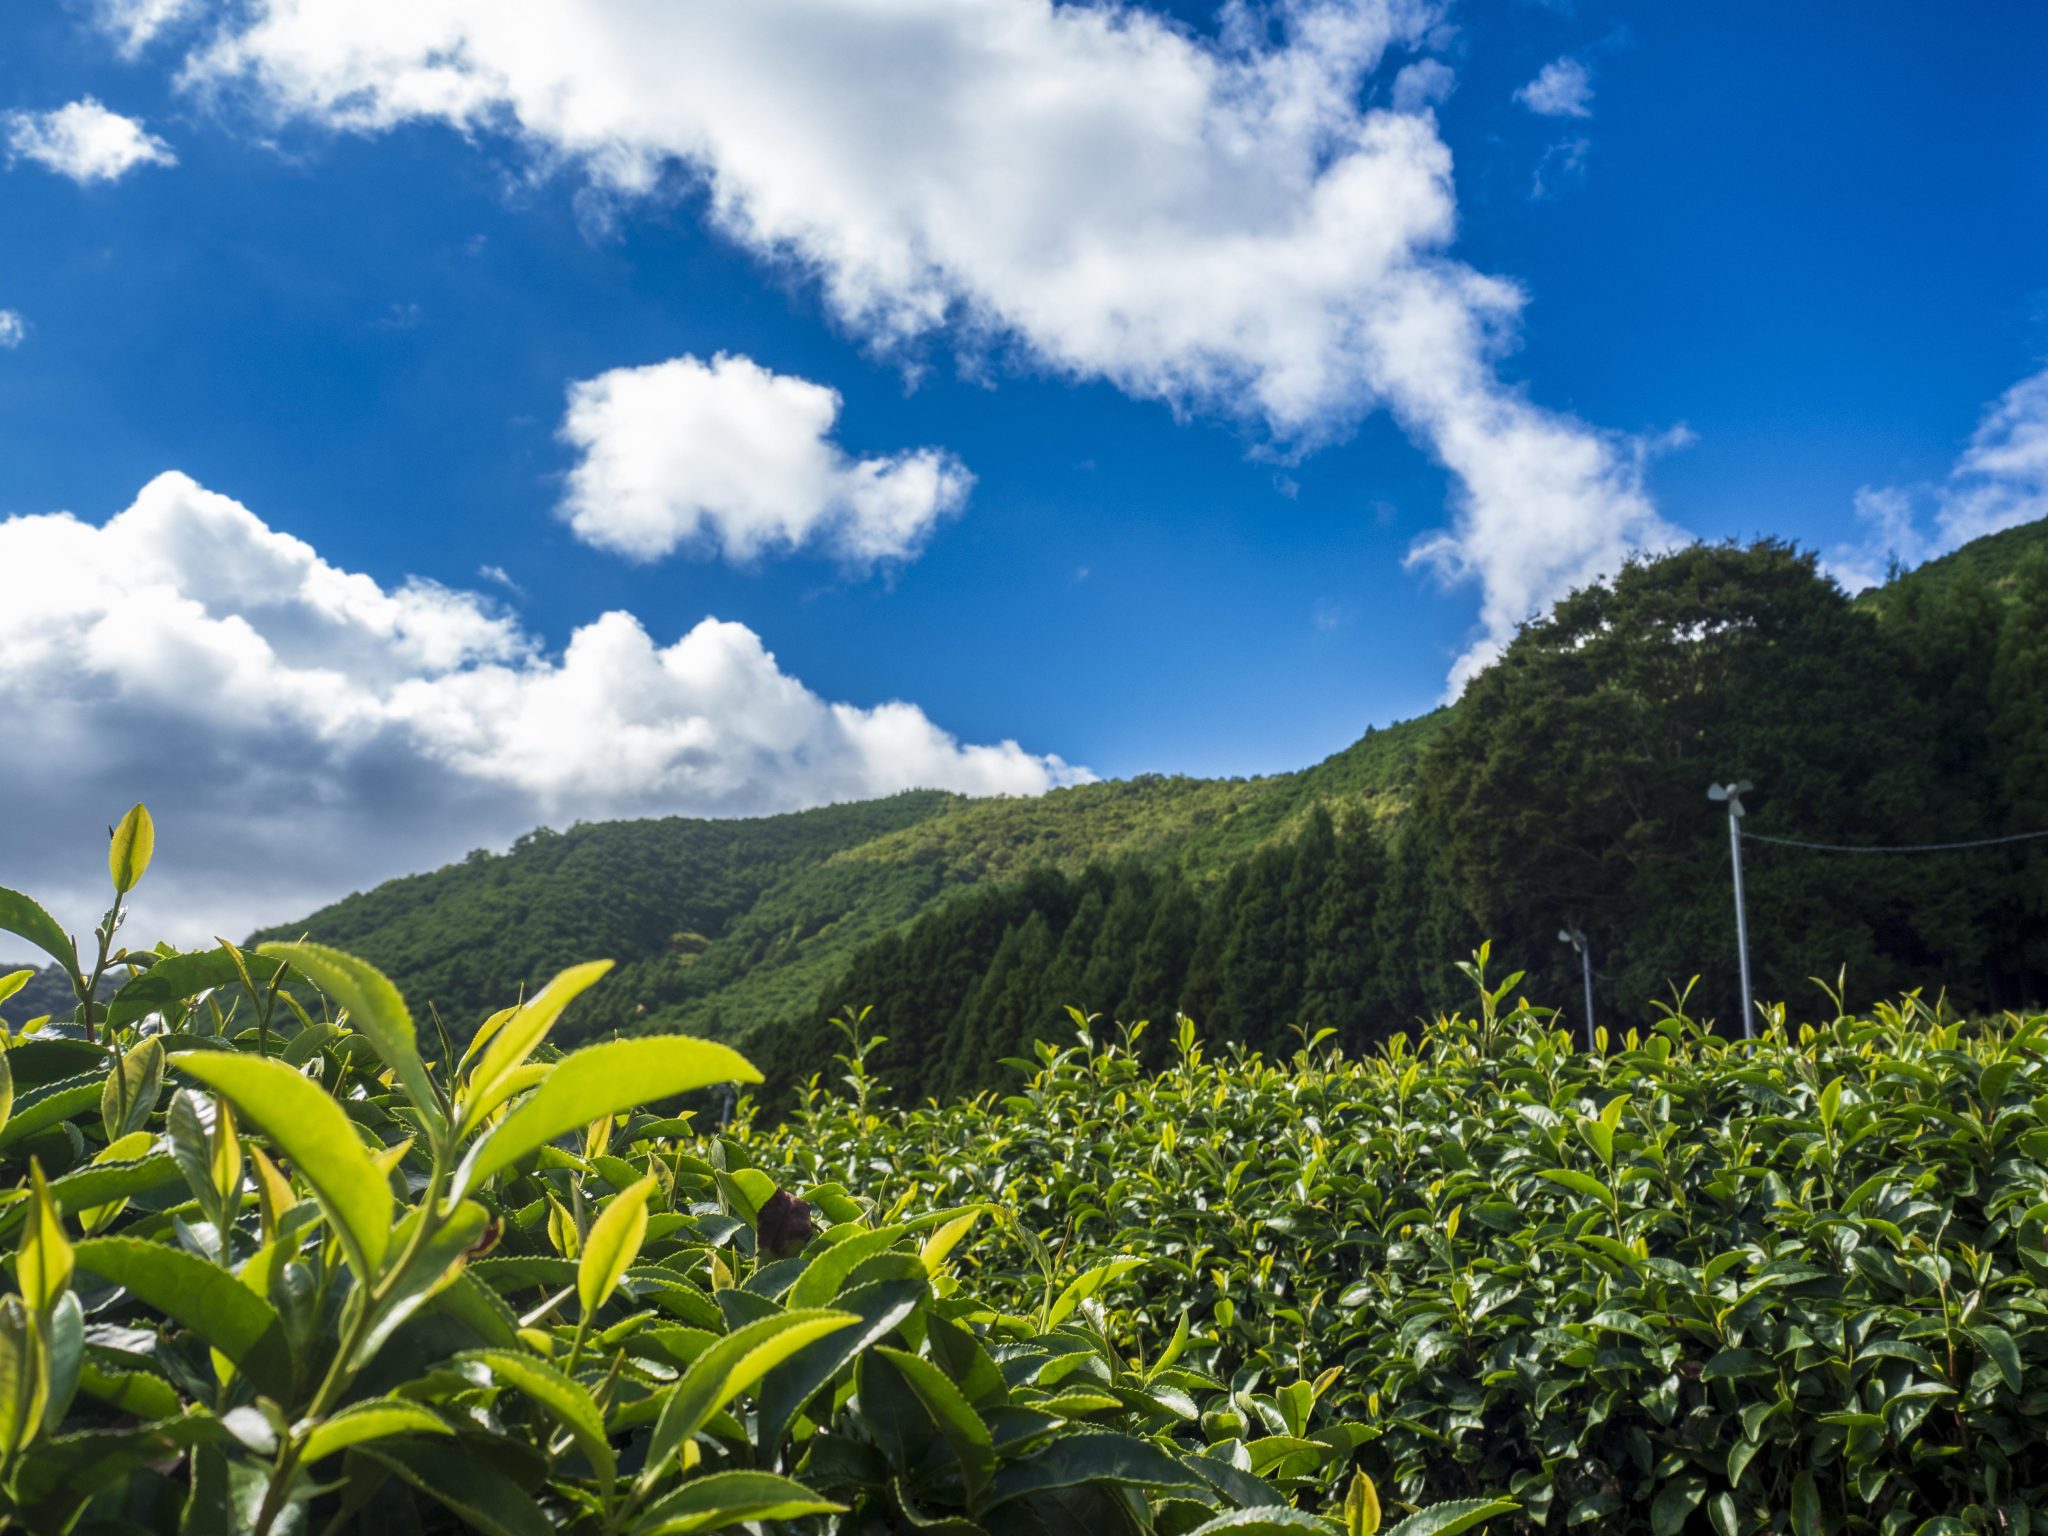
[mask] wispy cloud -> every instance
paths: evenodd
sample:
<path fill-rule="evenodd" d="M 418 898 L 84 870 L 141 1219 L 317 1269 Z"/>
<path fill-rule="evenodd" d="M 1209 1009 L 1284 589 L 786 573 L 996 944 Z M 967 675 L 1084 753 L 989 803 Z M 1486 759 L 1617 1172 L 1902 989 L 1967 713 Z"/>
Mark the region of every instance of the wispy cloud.
<path fill-rule="evenodd" d="M 113 38 L 122 57 L 133 58 L 164 31 L 193 14 L 198 9 L 198 0 L 97 0 L 94 10 L 95 20 L 101 29 Z"/>
<path fill-rule="evenodd" d="M 1584 137 L 1571 137 L 1551 144 L 1539 158 L 1532 176 L 1530 198 L 1540 201 L 1554 196 L 1562 185 L 1583 179 L 1591 149 L 1590 141 Z"/>
<path fill-rule="evenodd" d="M 2048 517 L 2048 368 L 2013 385 L 1986 409 L 1966 446 L 1942 481 L 1902 486 L 1860 488 L 1855 497 L 1855 511 L 1867 532 L 1858 543 L 1838 546 L 1825 562 L 1833 575 L 1852 592 L 1882 582 L 1892 562 L 1911 567 L 1985 535 Z"/>
<path fill-rule="evenodd" d="M 0 309 L 0 350 L 11 350 L 17 348 L 27 336 L 27 324 L 23 316 L 13 309 Z"/>
<path fill-rule="evenodd" d="M 1443 61 L 1431 58 L 1417 61 L 1402 68 L 1396 75 L 1391 94 L 1392 105 L 1397 112 L 1412 114 L 1430 110 L 1448 99 L 1456 84 L 1455 71 Z"/>
<path fill-rule="evenodd" d="M 1516 91 L 1514 98 L 1539 116 L 1586 118 L 1591 116 L 1593 92 L 1590 68 L 1583 62 L 1568 55 L 1546 64 L 1535 78 Z"/>

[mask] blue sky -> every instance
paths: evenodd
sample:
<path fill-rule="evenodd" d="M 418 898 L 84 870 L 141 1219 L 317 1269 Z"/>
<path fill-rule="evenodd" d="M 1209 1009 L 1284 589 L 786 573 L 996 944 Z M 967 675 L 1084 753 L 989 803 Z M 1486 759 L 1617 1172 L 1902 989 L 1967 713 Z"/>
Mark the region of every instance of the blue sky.
<path fill-rule="evenodd" d="M 1089 772 L 1262 773 L 1299 766 L 1437 702 L 1524 616 L 1627 552 L 1684 537 L 1782 535 L 1823 551 L 1846 580 L 2042 510 L 2048 340 L 2048 13 L 2036 6 L 1349 4 L 1094 9 L 1094 27 L 1025 0 L 773 0 L 743 22 L 696 4 L 542 3 L 530 30 L 473 0 L 76 1 L 0 16 L 0 535 L 0 593 L 47 638 L 0 643 L 0 689 L 39 722 L 1 756 L 0 881 L 81 903 L 99 828 L 141 797 L 188 850 L 163 899 L 240 923 L 575 815 L 769 810 L 922 782 L 1024 792 Z M 295 825 L 326 873 L 250 875 L 263 847 Z M 624 685 L 712 615 L 703 658 Z M 578 671 L 563 649 L 608 612 L 624 626 Z M 122 539 L 89 536 L 157 487 Z"/>

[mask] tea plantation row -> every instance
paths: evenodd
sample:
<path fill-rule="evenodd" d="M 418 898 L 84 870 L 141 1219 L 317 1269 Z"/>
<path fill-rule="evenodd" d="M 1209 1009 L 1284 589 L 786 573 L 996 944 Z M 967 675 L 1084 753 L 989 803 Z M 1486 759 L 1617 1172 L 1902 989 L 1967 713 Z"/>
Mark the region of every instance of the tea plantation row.
<path fill-rule="evenodd" d="M 1799 1027 L 1777 1014 L 1757 1044 L 1722 1042 L 1680 1013 L 1590 1053 L 1474 963 L 1478 1008 L 1355 1060 L 1312 1038 L 1286 1063 L 1207 1046 L 1180 1020 L 1164 1070 L 1144 1064 L 1136 1028 L 1039 1048 L 1012 1094 L 899 1110 L 866 1068 L 875 1037 L 849 1023 L 842 1078 L 778 1123 L 752 1110 L 709 1133 L 678 1103 L 754 1070 L 722 1045 L 655 1035 L 554 1052 L 549 1031 L 607 965 L 578 966 L 484 1022 L 419 1020 L 376 970 L 313 944 L 182 953 L 120 947 L 120 901 L 147 867 L 152 831 L 138 807 L 112 841 L 116 903 L 85 954 L 28 898 L 0 890 L 0 925 L 49 951 L 75 982 L 73 1017 L 27 1023 L 0 1050 L 0 1245 L 12 1253 L 0 1311 L 0 1528 L 27 1531 L 674 1533 L 709 1530 L 986 1536 L 1496 1530 L 2023 1533 L 2048 1520 L 2048 1333 L 2041 1324 L 2048 1190 L 2047 1018 L 1966 1026 L 1921 1003 Z"/>
<path fill-rule="evenodd" d="M 31 1019 L 0 1044 L 0 1243 L 12 1252 L 0 1309 L 0 1529 L 31 1533 L 411 1533 L 469 1528 L 499 1536 L 674 1536 L 714 1530 L 1012 1536 L 1338 1532 L 1452 1536 L 1514 1506 L 1489 1497 L 1386 1511 L 1343 1434 L 1205 1433 L 1231 1407 L 1223 1386 L 1166 1349 L 1141 1368 L 1125 1358 L 1087 1309 L 1115 1268 L 1064 1280 L 1032 1306 L 992 1305 L 959 1277 L 988 1220 L 979 1203 L 880 1203 L 857 1188 L 807 1182 L 800 1202 L 729 1146 L 647 1106 L 758 1074 L 728 1047 L 681 1036 L 646 1036 L 555 1054 L 546 1037 L 610 962 L 585 963 L 451 1040 L 435 1018 L 428 1039 L 389 980 L 346 954 L 304 943 L 186 953 L 120 947 L 121 902 L 147 868 L 154 832 L 138 806 L 111 841 L 114 903 L 85 953 L 28 897 L 0 889 L 0 926 L 47 951 L 74 982 L 70 1020 Z M 1294 1486 L 1339 1488 L 1314 1512 L 1289 1501 Z M 1288 1384 L 1303 1423 L 1312 1386 Z M 0 977 L 0 1008 L 27 976 Z"/>
<path fill-rule="evenodd" d="M 1341 1442 L 1387 1493 L 1412 1501 L 1505 1494 L 1520 1504 L 1519 1528 L 1564 1531 L 2022 1532 L 2048 1528 L 2048 1227 L 2048 1017 L 1966 1026 L 1915 998 L 1875 1015 L 1793 1026 L 1779 1009 L 1755 1045 L 1720 1040 L 1680 1012 L 1586 1054 L 1556 1019 L 1485 979 L 1480 955 L 1475 1017 L 1445 1019 L 1362 1060 L 1309 1043 L 1285 1063 L 1206 1047 L 1183 1019 L 1166 1071 L 1141 1067 L 1131 1037 L 1083 1025 L 1077 1044 L 1041 1047 L 1017 1093 L 894 1112 L 849 1050 L 851 1095 L 812 1090 L 803 1114 L 746 1149 L 777 1182 L 836 1181 L 901 1209 L 980 1201 L 999 1211 L 1003 1241 L 978 1245 L 967 1282 L 996 1307 L 1027 1312 L 1080 1267 L 1113 1265 L 1094 1314 L 1103 1337 L 1133 1368 L 1169 1349 L 1233 1388 L 1230 1403 L 1201 1412 L 1201 1436 L 1215 1442 L 1261 1436 L 1257 1470 L 1289 1490 L 1334 1489 L 1319 1443 Z"/>

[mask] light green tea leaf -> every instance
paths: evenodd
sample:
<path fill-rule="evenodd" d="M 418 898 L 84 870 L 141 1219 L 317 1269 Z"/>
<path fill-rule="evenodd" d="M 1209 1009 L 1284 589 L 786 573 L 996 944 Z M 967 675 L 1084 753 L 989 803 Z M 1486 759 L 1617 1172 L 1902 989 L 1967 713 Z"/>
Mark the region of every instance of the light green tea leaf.
<path fill-rule="evenodd" d="M 328 998 L 346 1009 L 353 1026 L 368 1038 L 412 1101 L 414 1108 L 432 1125 L 441 1125 L 440 1102 L 430 1082 L 418 1050 L 413 1020 L 399 991 L 380 971 L 355 957 L 324 946 L 303 942 L 273 942 L 259 946 L 259 953 L 283 961 L 313 982 Z"/>
<path fill-rule="evenodd" d="M 586 1128 L 595 1118 L 720 1082 L 760 1082 L 760 1073 L 737 1052 L 713 1042 L 682 1036 L 651 1036 L 609 1042 L 575 1051 L 553 1067 L 530 1095 L 515 1105 L 503 1120 L 474 1144 L 453 1185 L 456 1196 L 560 1136 Z"/>
<path fill-rule="evenodd" d="M 123 895 L 132 890 L 145 873 L 153 855 L 154 843 L 153 822 L 146 808 L 138 803 L 125 816 L 113 832 L 109 850 L 109 869 L 116 891 Z"/>
<path fill-rule="evenodd" d="M 180 1052 L 172 1059 L 179 1070 L 217 1090 L 235 1103 L 244 1118 L 264 1131 L 311 1186 L 342 1240 L 353 1267 L 365 1281 L 377 1274 L 385 1255 L 393 1219 L 393 1201 L 388 1180 L 342 1110 L 312 1082 L 276 1060 L 221 1052 Z"/>

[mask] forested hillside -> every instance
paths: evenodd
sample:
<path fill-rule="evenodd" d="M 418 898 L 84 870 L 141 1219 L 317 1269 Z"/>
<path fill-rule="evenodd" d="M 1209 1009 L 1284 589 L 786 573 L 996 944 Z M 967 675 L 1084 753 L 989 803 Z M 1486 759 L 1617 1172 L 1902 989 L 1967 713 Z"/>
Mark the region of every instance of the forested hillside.
<path fill-rule="evenodd" d="M 1694 1012 L 1739 1019 L 1726 820 L 1703 793 L 1711 781 L 1751 779 L 1748 828 L 1758 835 L 1866 847 L 1960 842 L 2048 828 L 2048 552 L 2039 525 L 1986 541 L 1855 604 L 1787 546 L 1705 546 L 1628 569 L 1615 583 L 1574 594 L 1475 682 L 1420 753 L 1403 811 L 1390 819 L 1342 796 L 1207 882 L 1182 869 L 1125 859 L 1069 875 L 1048 869 L 965 898 L 864 950 L 802 1028 L 764 1027 L 749 1048 L 790 1082 L 830 1058 L 832 1013 L 869 1004 L 887 1040 L 875 1063 L 892 1080 L 934 1095 L 988 1086 L 1072 1005 L 1132 1021 L 1187 1012 L 1224 1037 L 1271 1047 L 1293 1027 L 1335 1029 L 1355 1047 L 1450 1005 L 1463 985 L 1447 961 L 1490 937 L 1539 1000 L 1578 1005 L 1577 957 L 1557 937 L 1568 926 L 1589 935 L 1606 1016 L 1639 1022 L 1713 956 L 1726 962 L 1698 978 Z M 1746 856 L 1756 982 L 1765 998 L 1813 997 L 1817 971 L 1861 1001 L 1919 985 L 1946 987 L 1951 1003 L 1970 1009 L 2015 1006 L 2048 993 L 2048 840 L 1915 855 L 1824 852 L 1751 841 Z"/>
<path fill-rule="evenodd" d="M 1363 807 L 1379 818 L 1393 815 L 1420 753 L 1442 719 L 1439 715 L 1378 732 L 1305 772 L 1254 779 L 1210 780 L 1155 775 L 1053 791 L 1044 797 L 978 799 L 929 790 L 769 818 L 716 821 L 670 818 L 535 831 L 502 856 L 479 851 L 459 865 L 386 883 L 258 938 L 310 937 L 363 953 L 451 1018 L 472 1017 L 495 997 L 542 977 L 574 954 L 605 953 L 621 962 L 616 976 L 587 1003 L 580 1024 L 589 1035 L 655 1025 L 728 1035 L 811 1016 L 820 991 L 829 991 L 863 949 L 961 893 L 1049 870 L 1076 874 L 1100 861 L 1137 856 L 1212 882 L 1258 847 L 1293 837 L 1317 807 Z"/>
<path fill-rule="evenodd" d="M 910 1091 L 951 1092 L 1001 1080 L 1000 1060 L 1059 1026 L 1065 1004 L 1131 1019 L 1190 1011 L 1214 1034 L 1266 1044 L 1297 1024 L 1368 1038 L 1403 1026 L 1456 994 L 1448 960 L 1490 936 L 1541 1001 L 1577 1004 L 1575 959 L 1555 935 L 1574 923 L 1592 938 L 1602 1009 L 1633 1020 L 1712 957 L 1694 1011 L 1735 1017 L 1726 823 L 1702 793 L 1710 780 L 1749 778 L 1752 832 L 1850 844 L 1939 843 L 2048 827 L 2048 524 L 1987 538 L 1851 601 L 1787 546 L 1701 547 L 1632 568 L 1613 584 L 1578 593 L 1519 639 L 1454 708 L 1383 731 L 1302 772 L 1241 781 L 1145 776 L 1007 801 L 931 792 L 749 821 L 666 819 L 535 831 L 509 851 L 379 886 L 264 936 L 314 937 L 365 955 L 450 1020 L 466 1020 L 574 959 L 604 953 L 621 964 L 579 1013 L 582 1034 L 676 1027 L 738 1038 L 786 1084 L 830 1059 L 829 1014 L 868 1003 L 889 1043 L 876 1060 Z M 1944 854 L 1861 857 L 1748 845 L 1757 984 L 1768 997 L 1796 995 L 1844 965 L 1857 999 L 1937 980 L 1965 1008 L 2040 999 L 2048 972 L 2048 842 Z"/>

